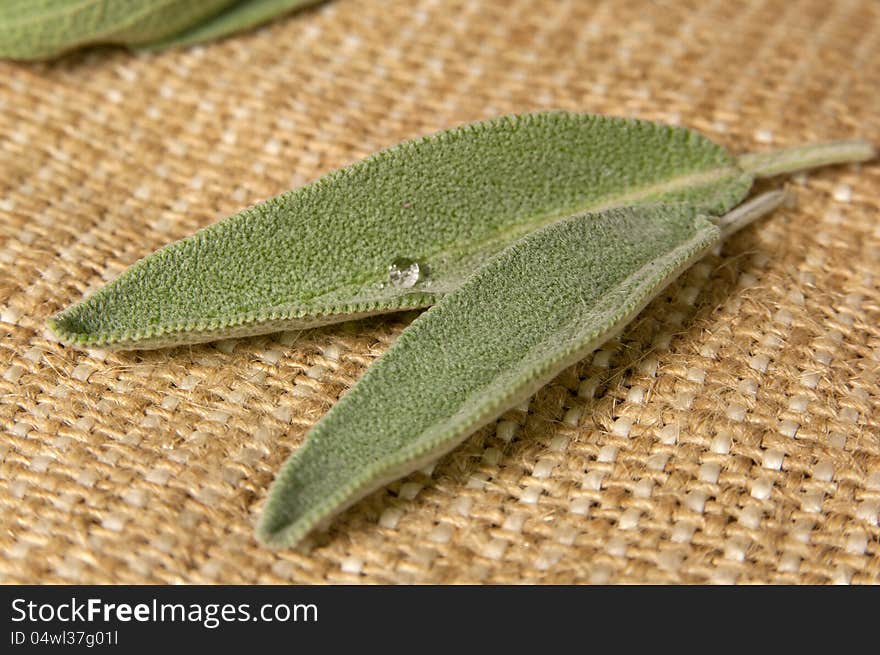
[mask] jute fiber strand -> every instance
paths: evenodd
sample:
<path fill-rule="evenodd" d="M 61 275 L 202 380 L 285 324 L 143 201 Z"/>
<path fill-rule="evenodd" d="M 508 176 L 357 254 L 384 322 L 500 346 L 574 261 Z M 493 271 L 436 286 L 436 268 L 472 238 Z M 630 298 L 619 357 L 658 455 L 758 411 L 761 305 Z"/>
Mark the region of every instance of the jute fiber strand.
<path fill-rule="evenodd" d="M 0 578 L 3 582 L 150 583 L 304 583 L 880 582 L 880 165 L 829 168 L 786 182 L 797 201 L 730 238 L 653 301 L 622 335 L 554 380 L 527 403 L 476 433 L 438 463 L 368 496 L 297 550 L 270 550 L 257 544 L 252 530 L 273 476 L 307 431 L 415 316 L 415 312 L 299 332 L 140 353 L 77 351 L 50 339 L 44 321 L 153 250 L 218 219 L 404 139 L 504 113 L 557 109 L 635 116 L 691 126 L 737 153 L 856 136 L 880 143 L 880 6 L 873 2 L 557 2 L 366 2 L 335 0 L 238 37 L 188 50 L 141 55 L 110 49 L 79 53 L 50 64 L 0 63 L 0 533 Z"/>

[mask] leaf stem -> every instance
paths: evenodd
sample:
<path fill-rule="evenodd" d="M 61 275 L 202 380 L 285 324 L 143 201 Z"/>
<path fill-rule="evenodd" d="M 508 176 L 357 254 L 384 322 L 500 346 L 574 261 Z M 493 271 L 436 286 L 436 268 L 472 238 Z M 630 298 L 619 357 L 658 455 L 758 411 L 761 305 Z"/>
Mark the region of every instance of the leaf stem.
<path fill-rule="evenodd" d="M 753 153 L 741 155 L 738 159 L 739 167 L 759 178 L 764 178 L 821 166 L 860 162 L 872 159 L 877 155 L 875 148 L 865 141 L 858 140 L 840 141 L 776 150 L 764 153 Z"/>
<path fill-rule="evenodd" d="M 786 200 L 788 193 L 784 191 L 771 191 L 759 195 L 736 208 L 718 219 L 717 225 L 721 231 L 721 235 L 723 239 L 777 208 Z"/>

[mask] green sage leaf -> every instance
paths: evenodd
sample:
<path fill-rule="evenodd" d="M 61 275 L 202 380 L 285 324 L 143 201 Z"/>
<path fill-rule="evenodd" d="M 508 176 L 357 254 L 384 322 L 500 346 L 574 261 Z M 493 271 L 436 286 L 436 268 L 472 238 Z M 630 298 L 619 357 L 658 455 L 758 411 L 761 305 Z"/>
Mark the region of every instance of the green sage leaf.
<path fill-rule="evenodd" d="M 172 47 L 180 47 L 217 39 L 258 26 L 284 14 L 316 4 L 323 0 L 251 0 L 244 2 L 239 2 L 210 18 L 169 38 L 158 40 L 143 46 L 147 50 L 157 50 Z"/>
<path fill-rule="evenodd" d="M 782 193 L 768 194 L 726 213 L 743 199 L 754 179 L 819 165 L 863 161 L 876 156 L 873 147 L 859 140 L 734 157 L 694 132 L 638 121 L 559 112 L 507 117 L 459 128 L 403 144 L 247 210 L 154 253 L 89 298 L 57 316 L 49 325 L 62 339 L 84 346 L 151 347 L 312 325 L 440 302 L 409 326 L 389 350 L 311 431 L 309 440 L 289 460 L 273 486 L 257 535 L 272 545 L 293 544 L 318 524 L 370 491 L 445 452 L 621 329 L 654 295 L 711 246 L 780 203 Z"/>
<path fill-rule="evenodd" d="M 96 44 L 115 44 L 154 50 L 172 46 L 179 46 L 213 39 L 256 26 L 280 15 L 315 3 L 320 0 L 202 0 L 195 2 L 168 0 L 6 0 L 0 3 L 0 58 L 28 60 L 47 59 L 79 47 Z"/>
<path fill-rule="evenodd" d="M 7 0 L 0 4 L 0 57 L 27 60 L 51 58 L 78 47 L 101 43 L 129 45 L 144 44 L 173 35 L 215 14 L 220 10 L 233 4 L 233 0 L 204 0 L 200 2 L 181 2 L 175 0 L 17 0 Z"/>
<path fill-rule="evenodd" d="M 464 284 L 417 318 L 311 430 L 305 444 L 292 455 L 274 482 L 258 528 L 258 536 L 269 545 L 294 544 L 318 524 L 370 492 L 449 451 L 472 432 L 525 399 L 563 370 L 616 334 L 673 279 L 723 238 L 718 219 L 705 216 L 691 204 L 661 204 L 614 209 L 568 218 L 520 239 L 474 273 Z M 780 204 L 781 192 L 765 196 L 721 223 L 737 227 Z"/>
<path fill-rule="evenodd" d="M 549 112 L 491 119 L 400 144 L 314 182 L 256 205 L 154 253 L 81 303 L 61 313 L 49 324 L 61 339 L 82 346 L 144 348 L 314 326 L 355 317 L 430 305 L 457 287 L 488 258 L 525 234 L 574 214 L 642 203 L 683 201 L 708 214 L 722 214 L 742 200 L 752 183 L 753 174 L 743 171 L 726 151 L 694 131 L 644 121 L 562 112 Z"/>

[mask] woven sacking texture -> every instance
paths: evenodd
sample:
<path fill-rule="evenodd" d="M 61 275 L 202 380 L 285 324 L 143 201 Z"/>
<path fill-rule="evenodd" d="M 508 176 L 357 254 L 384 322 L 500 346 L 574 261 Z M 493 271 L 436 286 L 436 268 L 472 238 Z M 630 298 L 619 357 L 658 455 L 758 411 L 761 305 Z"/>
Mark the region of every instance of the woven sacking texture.
<path fill-rule="evenodd" d="M 867 0 L 624 2 L 331 0 L 246 34 L 196 48 L 138 55 L 111 48 L 79 52 L 47 64 L 0 64 L 0 580 L 25 583 L 665 583 L 880 583 L 880 165 L 840 166 L 766 184 L 791 188 L 796 201 L 736 235 L 680 278 L 620 335 L 436 463 L 365 498 L 297 549 L 271 550 L 256 543 L 252 530 L 274 475 L 308 430 L 417 314 L 413 312 L 310 330 L 149 352 L 80 351 L 55 342 L 45 320 L 157 248 L 236 211 L 403 140 L 498 114 L 558 108 L 643 118 L 691 126 L 737 153 L 854 136 L 880 143 L 880 4 Z"/>

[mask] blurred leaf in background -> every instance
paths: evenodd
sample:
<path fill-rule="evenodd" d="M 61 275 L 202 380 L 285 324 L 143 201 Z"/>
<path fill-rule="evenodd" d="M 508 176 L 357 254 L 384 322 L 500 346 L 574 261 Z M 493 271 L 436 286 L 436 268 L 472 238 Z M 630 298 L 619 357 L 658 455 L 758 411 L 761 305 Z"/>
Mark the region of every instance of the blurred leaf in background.
<path fill-rule="evenodd" d="M 314 4 L 321 0 L 203 0 L 196 2 L 185 0 L 1 0 L 0 5 L 0 58 L 27 60 L 49 59 L 83 46 L 98 44 L 114 44 L 149 50 L 188 45 L 218 38 L 259 25 L 285 13 Z"/>

